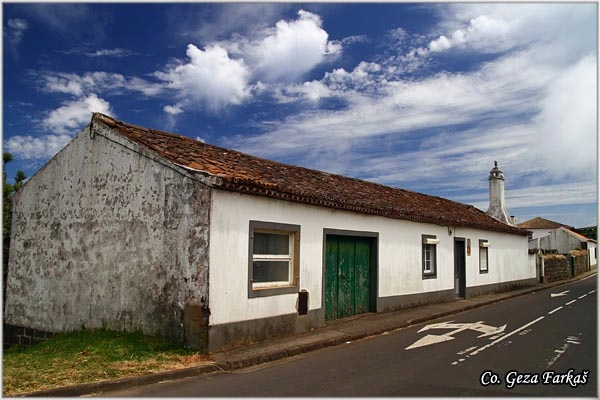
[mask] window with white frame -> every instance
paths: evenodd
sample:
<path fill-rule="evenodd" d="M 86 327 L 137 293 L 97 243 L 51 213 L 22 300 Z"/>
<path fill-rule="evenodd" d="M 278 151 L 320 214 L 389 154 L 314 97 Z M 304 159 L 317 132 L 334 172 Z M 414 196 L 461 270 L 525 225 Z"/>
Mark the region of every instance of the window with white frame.
<path fill-rule="evenodd" d="M 297 292 L 298 286 L 298 264 L 300 227 L 296 225 L 280 224 L 257 221 L 250 221 L 249 269 L 249 297 L 255 297 Z"/>
<path fill-rule="evenodd" d="M 479 242 L 479 272 L 482 273 L 486 273 L 488 272 L 489 264 L 488 252 L 489 242 L 486 240 L 480 239 Z"/>
<path fill-rule="evenodd" d="M 422 235 L 422 272 L 423 278 L 435 278 L 437 271 L 437 245 L 440 241 L 433 235 Z"/>

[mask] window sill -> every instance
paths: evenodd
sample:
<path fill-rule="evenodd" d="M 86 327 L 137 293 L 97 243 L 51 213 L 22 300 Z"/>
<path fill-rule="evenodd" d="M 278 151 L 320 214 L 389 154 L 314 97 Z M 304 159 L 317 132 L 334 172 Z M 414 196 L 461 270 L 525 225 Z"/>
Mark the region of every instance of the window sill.
<path fill-rule="evenodd" d="M 294 293 L 298 292 L 298 285 L 291 285 L 287 286 L 280 286 L 262 287 L 250 288 L 248 295 L 249 298 L 258 297 L 263 297 Z"/>

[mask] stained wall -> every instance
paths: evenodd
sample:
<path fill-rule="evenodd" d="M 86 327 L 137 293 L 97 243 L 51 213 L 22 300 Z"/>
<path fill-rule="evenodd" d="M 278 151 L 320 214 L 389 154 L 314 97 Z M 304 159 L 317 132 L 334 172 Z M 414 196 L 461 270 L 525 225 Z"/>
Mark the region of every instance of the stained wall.
<path fill-rule="evenodd" d="M 157 158 L 153 154 L 104 127 L 97 125 L 92 133 L 88 126 L 24 185 L 15 197 L 5 313 L 5 323 L 51 332 L 73 331 L 83 328 L 104 328 L 128 331 L 140 330 L 147 334 L 164 336 L 200 348 L 206 340 L 204 327 L 208 313 L 208 257 L 210 189 L 195 177 Z"/>

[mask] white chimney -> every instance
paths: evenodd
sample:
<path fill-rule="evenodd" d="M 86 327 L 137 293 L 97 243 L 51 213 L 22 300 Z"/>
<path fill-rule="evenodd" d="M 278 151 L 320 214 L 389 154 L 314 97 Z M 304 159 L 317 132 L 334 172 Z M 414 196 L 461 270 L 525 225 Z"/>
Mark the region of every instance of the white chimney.
<path fill-rule="evenodd" d="M 498 167 L 497 161 L 494 161 L 494 167 L 490 172 L 489 179 L 489 190 L 490 200 L 489 207 L 487 211 L 488 215 L 508 225 L 514 225 L 513 219 L 508 214 L 505 203 L 504 180 L 504 174 Z"/>

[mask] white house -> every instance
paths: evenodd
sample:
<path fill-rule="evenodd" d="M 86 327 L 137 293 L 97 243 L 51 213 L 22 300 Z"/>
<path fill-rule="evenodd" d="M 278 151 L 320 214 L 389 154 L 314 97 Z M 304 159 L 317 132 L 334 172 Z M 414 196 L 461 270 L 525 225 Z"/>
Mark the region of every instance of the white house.
<path fill-rule="evenodd" d="M 528 261 L 528 232 L 494 219 L 474 207 L 441 198 L 258 158 L 184 137 L 126 123 L 95 113 L 89 125 L 25 184 L 15 197 L 4 323 L 50 332 L 104 327 L 164 336 L 197 348 L 210 351 L 306 331 L 336 319 L 368 312 L 382 312 L 536 283 L 536 270 Z"/>
<path fill-rule="evenodd" d="M 546 236 L 552 231 L 559 228 L 563 227 L 570 230 L 575 229 L 573 227 L 553 221 L 539 217 L 535 217 L 535 218 L 528 220 L 516 225 L 520 228 L 525 229 L 531 232 L 530 239 L 536 239 L 541 237 Z"/>
<path fill-rule="evenodd" d="M 594 250 L 596 246 L 596 241 L 579 234 L 563 227 L 561 227 L 551 231 L 548 235 L 539 238 L 540 248 L 543 249 L 556 249 L 561 254 L 566 254 L 575 249 Z"/>
<path fill-rule="evenodd" d="M 582 250 L 587 250 L 588 254 L 588 265 L 591 266 L 597 265 L 597 241 L 586 237 L 574 231 L 573 227 L 539 217 L 537 217 L 519 224 L 518 227 L 526 229 L 530 232 L 529 249 L 554 250 L 561 254 L 566 254 L 573 250 L 581 249 Z"/>

